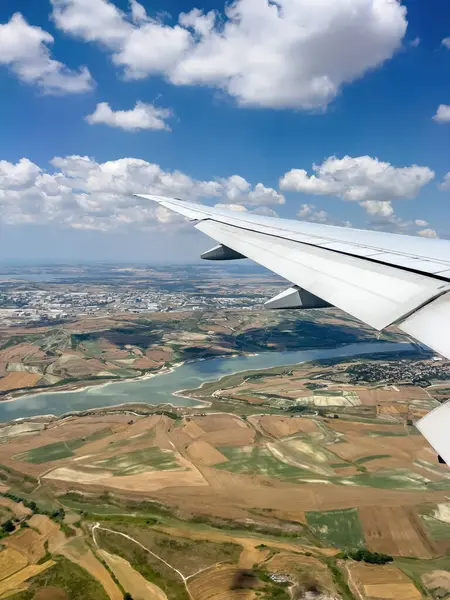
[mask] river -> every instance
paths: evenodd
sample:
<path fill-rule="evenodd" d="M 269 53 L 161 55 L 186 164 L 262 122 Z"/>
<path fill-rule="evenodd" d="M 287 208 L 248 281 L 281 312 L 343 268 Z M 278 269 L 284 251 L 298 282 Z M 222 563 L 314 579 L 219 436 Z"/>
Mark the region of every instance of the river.
<path fill-rule="evenodd" d="M 182 364 L 169 372 L 161 373 L 155 376 L 119 382 L 112 382 L 67 392 L 44 392 L 25 396 L 13 401 L 0 403 L 0 422 L 20 418 L 51 414 L 57 416 L 70 412 L 117 405 L 125 403 L 145 403 L 151 405 L 170 403 L 177 406 L 197 406 L 199 401 L 174 395 L 179 390 L 199 387 L 204 382 L 218 379 L 222 376 L 244 371 L 267 369 L 272 367 L 292 365 L 312 360 L 343 357 L 386 352 L 408 352 L 417 351 L 417 345 L 406 343 L 374 342 L 372 343 L 358 343 L 331 349 L 273 352 L 267 352 L 256 355 L 218 358 Z"/>

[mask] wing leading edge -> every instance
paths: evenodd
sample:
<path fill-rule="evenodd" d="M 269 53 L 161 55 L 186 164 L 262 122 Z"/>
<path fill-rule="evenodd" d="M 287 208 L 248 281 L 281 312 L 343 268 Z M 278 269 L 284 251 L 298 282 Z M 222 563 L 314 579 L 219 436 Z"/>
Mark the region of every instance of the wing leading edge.
<path fill-rule="evenodd" d="M 450 241 L 433 240 L 380 232 L 367 231 L 274 218 L 257 216 L 246 212 L 235 212 L 174 199 L 149 195 L 139 195 L 187 217 L 195 227 L 227 248 L 264 266 L 318 298 L 341 309 L 378 330 L 394 325 L 447 358 L 450 358 Z M 442 405 L 419 422 L 418 427 L 446 462 L 450 464 L 450 436 L 444 434 L 438 424 L 442 416 L 449 422 L 450 406 Z"/>

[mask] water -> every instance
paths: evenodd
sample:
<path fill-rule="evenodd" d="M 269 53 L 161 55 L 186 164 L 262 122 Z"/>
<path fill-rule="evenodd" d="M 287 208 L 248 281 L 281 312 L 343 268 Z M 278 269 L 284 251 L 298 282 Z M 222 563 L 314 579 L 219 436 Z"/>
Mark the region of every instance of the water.
<path fill-rule="evenodd" d="M 50 414 L 58 416 L 71 411 L 80 411 L 132 402 L 153 405 L 168 403 L 178 406 L 194 406 L 198 401 L 172 395 L 178 390 L 195 388 L 207 381 L 215 380 L 223 376 L 243 371 L 267 369 L 272 367 L 291 365 L 311 360 L 343 357 L 384 352 L 410 352 L 418 350 L 416 345 L 405 343 L 375 342 L 377 343 L 359 343 L 328 349 L 276 352 L 268 352 L 252 356 L 241 356 L 233 358 L 218 358 L 184 364 L 168 373 L 162 373 L 152 378 L 130 381 L 114 382 L 69 392 L 46 392 L 30 395 L 11 402 L 0 403 L 0 422 L 19 418 Z"/>

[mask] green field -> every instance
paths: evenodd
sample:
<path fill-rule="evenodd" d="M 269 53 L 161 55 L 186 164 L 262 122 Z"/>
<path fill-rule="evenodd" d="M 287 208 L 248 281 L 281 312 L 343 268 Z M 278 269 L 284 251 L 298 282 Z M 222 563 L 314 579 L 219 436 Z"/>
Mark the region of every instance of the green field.
<path fill-rule="evenodd" d="M 104 429 L 84 438 L 80 438 L 71 440 L 58 442 L 39 447 L 16 455 L 12 458 L 22 461 L 37 464 L 39 464 L 56 461 L 74 456 L 74 451 L 84 445 L 102 438 L 111 434 L 111 429 Z"/>
<path fill-rule="evenodd" d="M 228 458 L 228 462 L 217 464 L 213 468 L 239 473 L 266 475 L 270 477 L 292 479 L 303 477 L 312 473 L 308 470 L 287 464 L 277 459 L 266 447 L 260 446 L 239 448 L 231 447 L 219 447 L 220 452 Z"/>
<path fill-rule="evenodd" d="M 179 468 L 173 452 L 168 450 L 163 450 L 157 447 L 143 449 L 121 454 L 110 458 L 91 463 L 93 468 L 105 469 L 113 471 L 116 476 L 122 476 L 139 474 L 151 470 L 171 470 Z"/>
<path fill-rule="evenodd" d="M 355 549 L 364 547 L 365 540 L 358 514 L 356 509 L 345 509 L 323 512 L 306 512 L 307 522 L 317 537 L 321 539 L 324 543 L 345 550 Z"/>
<path fill-rule="evenodd" d="M 29 581 L 30 587 L 25 591 L 9 596 L 10 600 L 33 600 L 38 590 L 47 587 L 52 587 L 59 588 L 65 591 L 69 600 L 109 600 L 108 596 L 99 582 L 95 579 L 85 570 L 65 558 L 59 556 L 54 559 L 57 564 Z"/>

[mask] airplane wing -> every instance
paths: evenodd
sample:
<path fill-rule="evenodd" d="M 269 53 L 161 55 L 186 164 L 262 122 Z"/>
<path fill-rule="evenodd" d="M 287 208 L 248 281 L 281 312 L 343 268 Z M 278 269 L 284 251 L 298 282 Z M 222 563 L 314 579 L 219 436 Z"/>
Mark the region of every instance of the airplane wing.
<path fill-rule="evenodd" d="M 317 308 L 330 305 L 341 309 L 378 330 L 394 325 L 400 329 L 444 356 L 450 359 L 450 241 L 422 238 L 381 232 L 369 231 L 260 216 L 246 212 L 237 212 L 165 197 L 138 194 L 186 217 L 193 222 L 195 227 L 217 241 L 219 245 L 201 256 L 211 259 L 249 258 L 287 279 L 293 286 L 267 303 L 267 308 Z M 442 405 L 416 424 L 441 457 L 450 464 L 450 438 L 447 427 L 442 430 L 442 416 L 450 416 L 450 406 Z"/>

